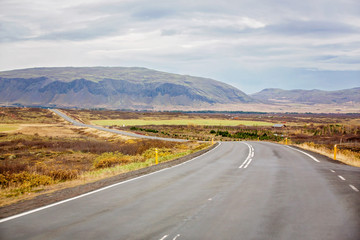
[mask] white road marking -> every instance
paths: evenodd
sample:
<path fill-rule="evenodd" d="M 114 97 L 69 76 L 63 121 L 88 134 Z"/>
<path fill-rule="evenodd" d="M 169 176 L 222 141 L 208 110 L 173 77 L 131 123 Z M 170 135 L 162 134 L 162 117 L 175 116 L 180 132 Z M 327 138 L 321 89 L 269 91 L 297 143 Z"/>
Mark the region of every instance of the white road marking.
<path fill-rule="evenodd" d="M 250 164 L 253 159 L 251 158 L 250 158 L 246 165 L 245 164 L 244 168 L 247 168 L 249 164 Z"/>
<path fill-rule="evenodd" d="M 340 175 L 337 176 L 342 180 L 345 181 L 346 179 Z"/>
<path fill-rule="evenodd" d="M 174 240 L 176 240 L 180 235 L 181 234 L 177 234 L 173 239 Z"/>
<path fill-rule="evenodd" d="M 247 157 L 239 168 L 242 168 L 247 162 L 250 158 L 251 156 L 252 151 L 251 146 L 252 145 L 248 145 L 250 144 L 244 142 L 244 144 L 246 144 L 248 146 L 249 150 L 248 156 Z"/>
<path fill-rule="evenodd" d="M 152 175 L 174 168 L 178 167 L 180 166 L 191 162 L 211 152 L 217 148 L 222 144 L 220 142 L 218 146 L 217 146 L 211 150 L 201 155 L 190 160 L 174 166 L 167 168 L 162 169 L 158 171 L 154 172 L 134 178 L 124 181 L 107 186 L 87 193 L 71 198 L 67 199 L 51 204 L 38 208 L 25 212 L 5 218 L 1 219 L 0 218 L 0 223 L 1 223 L 24 216 L 40 211 L 68 202 L 96 193 L 100 192 L 107 189 L 127 183 Z"/>
<path fill-rule="evenodd" d="M 329 170 L 333 173 L 335 173 L 335 171 L 331 169 Z"/>
<path fill-rule="evenodd" d="M 210 201 L 212 201 L 212 198 L 207 199 Z"/>
<path fill-rule="evenodd" d="M 242 164 L 242 166 L 241 164 L 239 168 L 243 168 L 243 166 L 247 163 L 248 159 L 247 157 L 246 159 Z"/>
<path fill-rule="evenodd" d="M 316 159 L 316 158 L 309 154 L 305 152 L 289 146 L 285 146 L 291 149 L 295 150 L 302 153 L 306 155 L 312 159 L 317 162 L 321 162 L 320 161 Z"/>
<path fill-rule="evenodd" d="M 359 192 L 359 190 L 354 186 L 350 184 L 349 185 L 354 191 Z"/>
<path fill-rule="evenodd" d="M 239 168 L 247 168 L 247 167 L 250 163 L 252 160 L 253 155 L 254 157 L 254 148 L 249 144 L 245 142 L 242 142 L 247 145 L 249 149 L 249 152 L 247 157 L 243 163 L 241 164 Z"/>
<path fill-rule="evenodd" d="M 164 236 L 159 240 L 165 240 L 168 236 L 169 235 L 166 235 Z"/>

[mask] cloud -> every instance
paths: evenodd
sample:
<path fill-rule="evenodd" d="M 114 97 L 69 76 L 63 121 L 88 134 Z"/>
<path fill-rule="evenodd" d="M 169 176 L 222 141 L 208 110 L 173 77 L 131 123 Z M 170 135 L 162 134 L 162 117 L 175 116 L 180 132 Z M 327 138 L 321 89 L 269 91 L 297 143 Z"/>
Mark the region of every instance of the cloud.
<path fill-rule="evenodd" d="M 175 12 L 174 10 L 164 9 L 144 9 L 133 13 L 131 16 L 137 20 L 146 21 L 155 19 L 159 19 L 166 18 L 173 15 Z"/>
<path fill-rule="evenodd" d="M 222 0 L 177 1 L 113 0 L 70 0 L 56 1 L 34 0 L 1 0 L 0 5 L 0 50 L 2 54 L 0 65 L 3 70 L 33 66 L 87 66 L 96 65 L 119 66 L 140 66 L 181 73 L 216 78 L 246 89 L 267 87 L 277 76 L 290 77 L 297 72 L 292 70 L 314 68 L 320 71 L 339 71 L 338 78 L 346 72 L 360 70 L 360 2 L 353 0 L 342 1 L 330 0 L 276 1 L 256 0 Z M 315 85 L 319 75 L 309 71 L 313 79 L 307 83 Z"/>
<path fill-rule="evenodd" d="M 275 24 L 267 27 L 267 29 L 270 33 L 274 33 L 286 35 L 300 35 L 321 36 L 321 37 L 334 35 L 347 34 L 360 34 L 360 27 L 355 27 L 349 24 L 342 23 L 331 21 L 285 21 L 279 24 Z"/>

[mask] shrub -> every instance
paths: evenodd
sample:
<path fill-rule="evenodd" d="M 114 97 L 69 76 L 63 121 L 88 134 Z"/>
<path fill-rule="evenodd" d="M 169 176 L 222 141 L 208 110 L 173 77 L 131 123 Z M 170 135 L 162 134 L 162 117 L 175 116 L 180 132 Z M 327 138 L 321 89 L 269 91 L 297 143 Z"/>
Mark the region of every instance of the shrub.
<path fill-rule="evenodd" d="M 152 158 L 155 158 L 156 152 L 155 154 L 155 149 L 157 148 L 151 148 L 147 150 L 141 155 L 145 158 L 148 159 Z M 159 148 L 158 151 L 158 157 L 162 157 L 167 156 L 172 154 L 172 150 L 168 148 Z"/>
<path fill-rule="evenodd" d="M 22 193 L 26 191 L 30 191 L 31 189 L 32 188 L 37 187 L 43 185 L 48 185 L 54 183 L 53 179 L 49 176 L 41 175 L 40 174 L 25 172 L 26 171 L 23 172 L 10 174 L 4 173 L 6 174 L 0 174 L 0 180 L 1 186 L 2 188 L 11 186 L 12 187 L 17 187 L 22 189 L 21 192 Z"/>
<path fill-rule="evenodd" d="M 221 135 L 219 136 L 226 137 L 231 137 L 231 134 L 227 131 L 217 131 L 216 136 Z"/>
<path fill-rule="evenodd" d="M 70 180 L 75 179 L 78 177 L 78 170 L 73 170 L 67 169 L 69 170 L 61 169 L 57 169 L 53 170 L 50 170 L 46 175 L 50 176 L 52 179 L 62 181 Z"/>
<path fill-rule="evenodd" d="M 201 144 L 200 144 L 193 149 L 192 151 L 195 152 L 203 149 L 209 146 L 209 144 L 207 143 L 203 143 Z"/>
<path fill-rule="evenodd" d="M 127 155 L 123 155 L 122 153 L 116 152 L 115 153 L 111 152 L 106 152 L 108 153 L 104 153 L 99 156 L 94 160 L 93 165 L 94 168 L 105 168 L 115 166 L 113 165 L 124 164 L 129 163 L 131 161 L 131 157 Z"/>

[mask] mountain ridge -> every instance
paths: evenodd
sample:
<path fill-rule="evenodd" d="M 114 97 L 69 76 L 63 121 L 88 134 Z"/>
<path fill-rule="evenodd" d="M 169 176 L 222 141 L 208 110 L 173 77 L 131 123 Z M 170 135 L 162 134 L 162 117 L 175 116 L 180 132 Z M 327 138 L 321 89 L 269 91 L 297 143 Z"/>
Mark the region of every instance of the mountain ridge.
<path fill-rule="evenodd" d="M 0 102 L 7 102 L 27 105 L 32 104 L 45 106 L 90 107 L 147 109 L 164 106 L 201 107 L 210 107 L 214 104 L 245 103 L 258 102 L 238 89 L 227 84 L 212 79 L 167 73 L 144 68 L 106 67 L 87 67 L 83 68 L 71 67 L 61 68 L 34 68 L 0 72 Z"/>
<path fill-rule="evenodd" d="M 356 87 L 356 88 L 328 91 L 316 89 L 309 90 L 297 89 L 289 90 L 285 90 L 278 88 L 267 88 L 257 93 L 251 94 L 250 96 L 260 101 L 271 103 L 297 103 L 313 105 L 314 104 L 342 104 L 352 102 L 360 103 L 360 87 Z"/>
<path fill-rule="evenodd" d="M 230 85 L 213 79 L 168 73 L 140 67 L 53 67 L 51 68 L 38 68 L 20 69 L 0 72 L 0 105 L 58 107 L 98 108 L 141 110 L 215 110 L 231 109 L 235 110 L 272 111 L 291 111 L 300 105 L 303 110 L 296 109 L 302 111 L 307 111 L 314 105 L 324 104 L 329 111 L 337 111 L 342 108 L 358 112 L 357 107 L 360 103 L 360 88 L 345 89 L 336 91 L 327 91 L 315 89 L 311 90 L 296 89 L 292 90 L 285 90 L 277 88 L 268 88 L 254 94 L 249 95 Z M 317 107 L 315 111 L 321 111 L 322 107 Z"/>

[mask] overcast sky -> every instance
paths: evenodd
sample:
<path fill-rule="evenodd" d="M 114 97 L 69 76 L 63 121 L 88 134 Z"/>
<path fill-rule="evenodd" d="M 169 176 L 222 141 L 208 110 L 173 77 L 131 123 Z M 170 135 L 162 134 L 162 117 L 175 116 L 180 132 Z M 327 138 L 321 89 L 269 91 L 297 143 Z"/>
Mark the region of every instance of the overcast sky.
<path fill-rule="evenodd" d="M 269 87 L 335 90 L 360 86 L 360 0 L 198 0 L 194 1 L 184 0 L 153 0 L 149 1 L 139 0 L 0 0 L 0 70 L 7 70 L 34 67 L 79 66 L 132 66 L 145 67 L 162 71 L 213 78 L 230 84 L 247 93 L 252 93 Z"/>

